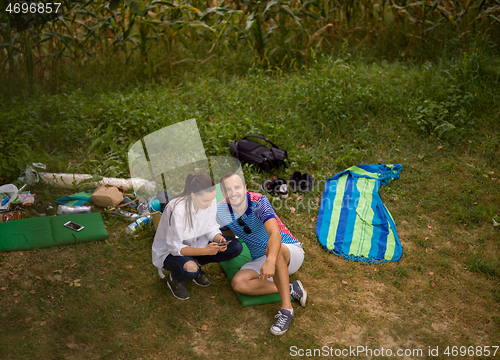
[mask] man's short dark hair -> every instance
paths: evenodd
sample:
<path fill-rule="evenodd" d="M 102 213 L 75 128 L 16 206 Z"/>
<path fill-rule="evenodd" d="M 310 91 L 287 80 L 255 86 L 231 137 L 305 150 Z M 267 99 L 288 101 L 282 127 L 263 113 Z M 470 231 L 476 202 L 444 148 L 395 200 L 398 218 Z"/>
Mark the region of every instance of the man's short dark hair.
<path fill-rule="evenodd" d="M 220 181 L 221 191 L 225 192 L 225 188 L 223 182 L 226 179 L 234 175 L 239 176 L 242 181 L 242 182 L 245 187 L 245 180 L 243 174 L 230 171 L 230 172 L 225 173 L 221 178 Z"/>

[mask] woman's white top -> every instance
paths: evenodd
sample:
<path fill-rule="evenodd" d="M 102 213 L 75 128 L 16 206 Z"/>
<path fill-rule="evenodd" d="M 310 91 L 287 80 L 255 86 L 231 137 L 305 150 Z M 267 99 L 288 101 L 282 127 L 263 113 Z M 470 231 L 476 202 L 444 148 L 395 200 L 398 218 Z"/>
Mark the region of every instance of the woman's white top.
<path fill-rule="evenodd" d="M 182 198 L 177 202 L 177 198 L 168 203 L 163 212 L 154 240 L 152 247 L 152 259 L 153 263 L 159 270 L 160 277 L 164 278 L 165 276 L 162 271 L 165 258 L 169 255 L 178 256 L 182 256 L 180 253 L 181 249 L 186 247 L 197 248 L 205 248 L 216 235 L 220 233 L 219 226 L 216 221 L 216 211 L 217 209 L 215 197 L 208 209 L 198 209 L 196 214 L 192 203 L 191 202 L 192 228 L 190 227 L 189 221 L 185 216 L 189 216 L 186 212 L 186 199 Z M 172 212 L 172 207 L 176 203 L 169 226 L 169 219 Z"/>

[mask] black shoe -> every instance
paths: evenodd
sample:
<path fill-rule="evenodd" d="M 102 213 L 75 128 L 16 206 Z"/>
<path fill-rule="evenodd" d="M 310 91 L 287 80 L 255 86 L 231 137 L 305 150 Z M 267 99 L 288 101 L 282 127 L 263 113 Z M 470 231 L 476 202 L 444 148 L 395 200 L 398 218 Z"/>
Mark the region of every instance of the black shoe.
<path fill-rule="evenodd" d="M 207 277 L 206 277 L 200 272 L 197 277 L 198 278 L 193 279 L 192 281 L 196 284 L 200 286 L 207 287 L 210 283 L 210 282 Z"/>
<path fill-rule="evenodd" d="M 189 299 L 189 295 L 187 290 L 181 282 L 177 281 L 172 278 L 171 274 L 169 274 L 167 280 L 167 284 L 175 298 L 182 300 L 186 300 Z"/>
<path fill-rule="evenodd" d="M 308 192 L 312 190 L 314 186 L 314 180 L 313 176 L 310 175 L 305 173 L 303 174 L 297 171 L 290 176 L 290 187 L 296 192 Z"/>
<path fill-rule="evenodd" d="M 299 190 L 299 185 L 301 178 L 302 174 L 300 172 L 296 171 L 290 176 L 290 182 L 289 180 L 290 187 L 294 190 L 292 191 L 298 192 Z"/>
<path fill-rule="evenodd" d="M 288 186 L 286 181 L 284 178 L 276 177 L 271 180 L 264 180 L 261 185 L 262 189 L 269 194 L 283 198 L 289 197 L 288 196 Z"/>

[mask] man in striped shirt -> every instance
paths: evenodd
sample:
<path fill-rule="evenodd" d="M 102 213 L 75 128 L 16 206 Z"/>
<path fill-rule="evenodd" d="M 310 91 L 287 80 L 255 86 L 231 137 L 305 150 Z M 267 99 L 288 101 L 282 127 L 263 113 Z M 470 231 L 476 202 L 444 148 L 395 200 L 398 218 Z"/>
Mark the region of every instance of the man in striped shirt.
<path fill-rule="evenodd" d="M 301 305 L 305 306 L 307 298 L 307 293 L 299 280 L 289 283 L 289 275 L 299 270 L 304 258 L 304 252 L 301 244 L 290 232 L 277 216 L 267 198 L 260 194 L 248 192 L 242 175 L 230 172 L 224 175 L 221 180 L 221 189 L 225 199 L 217 205 L 217 220 L 224 235 L 233 237 L 238 236 L 248 247 L 253 261 L 244 265 L 235 275 L 231 284 L 234 290 L 240 293 L 248 295 L 264 295 L 278 292 L 282 300 L 282 307 L 276 316 L 277 320 L 270 330 L 275 335 L 280 335 L 286 332 L 292 320 L 294 314 L 290 298 L 291 296 L 298 300 Z"/>

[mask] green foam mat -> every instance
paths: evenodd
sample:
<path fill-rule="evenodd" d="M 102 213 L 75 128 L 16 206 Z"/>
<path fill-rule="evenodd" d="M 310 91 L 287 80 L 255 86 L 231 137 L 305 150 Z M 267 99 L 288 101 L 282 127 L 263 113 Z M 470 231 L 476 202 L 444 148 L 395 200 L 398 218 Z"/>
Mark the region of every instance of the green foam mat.
<path fill-rule="evenodd" d="M 60 215 L 52 217 L 43 217 L 23 219 L 0 223 L 0 251 L 13 251 L 65 245 L 96 240 L 104 240 L 109 236 L 100 213 L 88 213 L 86 214 L 80 214 Z M 79 232 L 74 231 L 63 226 L 67 221 L 72 221 L 85 227 Z"/>
<path fill-rule="evenodd" d="M 242 243 L 243 247 L 241 254 L 237 257 L 228 261 L 222 262 L 220 264 L 226 274 L 231 281 L 236 273 L 240 270 L 242 266 L 252 260 L 250 254 L 249 250 L 245 243 L 238 239 Z M 235 292 L 238 298 L 243 306 L 248 306 L 261 304 L 265 304 L 277 302 L 281 302 L 281 296 L 277 293 L 269 294 L 265 295 L 253 296 L 246 295 Z"/>

